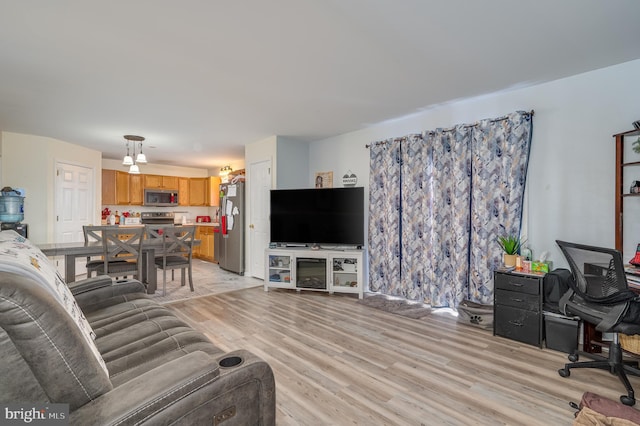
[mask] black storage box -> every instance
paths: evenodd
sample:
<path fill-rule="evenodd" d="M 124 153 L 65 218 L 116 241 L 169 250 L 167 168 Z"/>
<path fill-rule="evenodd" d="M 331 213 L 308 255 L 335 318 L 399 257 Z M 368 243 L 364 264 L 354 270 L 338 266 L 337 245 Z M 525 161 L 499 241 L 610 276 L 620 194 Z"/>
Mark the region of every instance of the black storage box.
<path fill-rule="evenodd" d="M 578 345 L 579 317 L 568 317 L 560 314 L 544 311 L 545 334 L 546 346 L 547 348 L 563 352 L 568 354 L 573 353 L 578 349 Z"/>

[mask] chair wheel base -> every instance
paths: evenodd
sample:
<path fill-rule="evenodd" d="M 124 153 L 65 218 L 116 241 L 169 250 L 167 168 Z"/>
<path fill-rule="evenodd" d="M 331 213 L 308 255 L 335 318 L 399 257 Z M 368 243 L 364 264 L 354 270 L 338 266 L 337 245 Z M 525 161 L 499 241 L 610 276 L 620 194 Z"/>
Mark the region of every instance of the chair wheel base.
<path fill-rule="evenodd" d="M 577 354 L 569 354 L 568 357 L 569 361 L 573 362 L 577 362 L 579 359 L 579 355 Z"/>
<path fill-rule="evenodd" d="M 558 370 L 558 374 L 562 377 L 569 377 L 570 375 L 570 370 L 568 369 L 563 368 Z"/>
<path fill-rule="evenodd" d="M 621 395 L 620 398 L 621 403 L 628 406 L 632 406 L 635 405 L 636 401 L 634 397 L 631 397 L 627 395 Z"/>

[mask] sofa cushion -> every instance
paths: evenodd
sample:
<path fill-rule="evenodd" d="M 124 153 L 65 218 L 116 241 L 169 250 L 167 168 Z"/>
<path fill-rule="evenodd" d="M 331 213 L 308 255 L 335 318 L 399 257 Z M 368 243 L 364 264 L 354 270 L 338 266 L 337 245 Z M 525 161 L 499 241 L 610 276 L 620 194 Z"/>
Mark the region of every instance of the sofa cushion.
<path fill-rule="evenodd" d="M 113 385 L 117 386 L 156 367 L 195 351 L 201 351 L 211 355 L 218 355 L 225 352 L 214 346 L 202 333 L 196 331 L 183 321 L 176 317 L 174 313 L 145 295 L 117 304 L 110 304 L 107 298 L 104 302 L 104 308 L 94 310 L 87 315 L 87 319 L 96 333 L 96 345 L 107 365 Z"/>

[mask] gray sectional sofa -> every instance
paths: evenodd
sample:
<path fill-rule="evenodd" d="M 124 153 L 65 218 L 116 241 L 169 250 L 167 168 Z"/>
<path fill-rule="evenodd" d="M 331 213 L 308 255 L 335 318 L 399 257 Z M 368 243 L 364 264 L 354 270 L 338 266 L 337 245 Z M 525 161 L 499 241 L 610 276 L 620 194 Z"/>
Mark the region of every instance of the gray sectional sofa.
<path fill-rule="evenodd" d="M 79 281 L 69 288 L 39 249 L 13 231 L 2 231 L 0 238 L 0 404 L 68 404 L 70 424 L 87 425 L 172 424 L 275 425 L 275 385 L 272 370 L 268 364 L 247 351 L 239 350 L 228 353 L 218 348 L 202 334 L 179 319 L 168 309 L 158 304 L 145 294 L 143 285 L 135 280 L 117 281 L 105 276 Z"/>

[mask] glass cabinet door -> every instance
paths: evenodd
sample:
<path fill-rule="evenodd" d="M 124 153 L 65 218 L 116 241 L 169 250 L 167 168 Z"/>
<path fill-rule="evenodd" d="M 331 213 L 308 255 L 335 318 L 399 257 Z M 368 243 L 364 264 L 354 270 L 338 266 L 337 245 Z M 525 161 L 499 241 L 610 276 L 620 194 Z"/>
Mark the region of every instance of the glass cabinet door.
<path fill-rule="evenodd" d="M 291 255 L 275 254 L 268 254 L 268 281 L 274 283 L 291 283 Z"/>
<path fill-rule="evenodd" d="M 333 287 L 358 287 L 358 259 L 354 257 L 334 257 L 332 263 Z"/>

